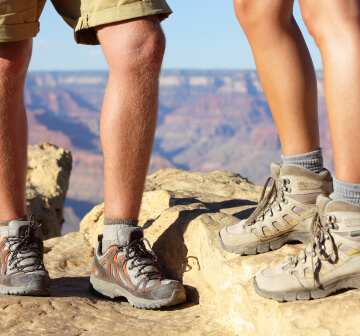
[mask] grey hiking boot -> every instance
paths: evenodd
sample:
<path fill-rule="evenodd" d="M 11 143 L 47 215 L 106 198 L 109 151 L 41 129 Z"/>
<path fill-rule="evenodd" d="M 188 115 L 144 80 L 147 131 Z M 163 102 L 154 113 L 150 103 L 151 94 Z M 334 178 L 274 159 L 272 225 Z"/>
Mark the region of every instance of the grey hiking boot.
<path fill-rule="evenodd" d="M 102 235 L 99 236 L 99 240 L 95 252 L 90 281 L 90 291 L 94 294 L 110 298 L 121 297 L 125 297 L 132 306 L 138 308 L 152 309 L 179 304 L 186 300 L 186 295 L 184 287 L 177 281 L 164 278 L 156 261 L 156 257 L 151 249 L 149 251 L 145 246 L 145 242 L 149 244 L 143 236 L 142 228 L 136 227 L 129 235 L 128 240 L 124 246 L 114 245 L 109 247 L 106 252 L 102 255 Z"/>
<path fill-rule="evenodd" d="M 20 221 L 14 220 L 9 223 L 8 230 L 0 242 L 0 294 L 5 295 L 21 295 L 44 296 L 49 294 L 50 284 L 50 278 L 43 264 L 43 244 L 40 238 L 35 237 L 35 231 L 39 228 L 32 217 L 31 221 Z"/>
<path fill-rule="evenodd" d="M 307 169 L 296 165 L 286 165 L 281 167 L 280 164 L 271 164 L 271 170 L 272 176 L 267 179 L 257 207 L 251 216 L 247 219 L 226 227 L 219 232 L 218 239 L 220 246 L 227 251 L 244 255 L 262 253 L 282 247 L 285 243 L 293 241 L 299 241 L 307 244 L 309 241 L 309 231 L 311 223 L 316 213 L 316 199 L 319 194 L 329 195 L 332 191 L 332 179 L 329 170 L 324 170 L 318 174 L 314 173 Z M 271 179 L 273 184 L 269 192 L 266 195 L 266 188 Z"/>
<path fill-rule="evenodd" d="M 297 255 L 291 256 L 289 262 L 280 264 L 273 268 L 258 273 L 254 279 L 254 286 L 257 293 L 266 298 L 270 298 L 280 301 L 306 300 L 325 297 L 339 290 L 349 288 L 360 288 L 360 207 L 344 201 L 332 200 L 324 196 L 319 196 L 317 201 L 318 213 L 311 226 L 311 243 Z"/>

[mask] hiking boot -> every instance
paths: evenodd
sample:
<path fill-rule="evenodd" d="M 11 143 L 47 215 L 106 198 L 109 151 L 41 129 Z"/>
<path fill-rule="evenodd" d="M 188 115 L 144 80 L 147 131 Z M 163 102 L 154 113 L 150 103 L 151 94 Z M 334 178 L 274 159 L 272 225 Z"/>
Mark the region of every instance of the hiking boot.
<path fill-rule="evenodd" d="M 90 281 L 90 291 L 94 294 L 109 298 L 121 297 L 125 297 L 132 306 L 137 308 L 152 309 L 179 304 L 186 300 L 185 288 L 178 281 L 170 280 L 164 278 L 156 261 L 157 258 L 151 249 L 148 241 L 143 236 L 142 228 L 136 227 L 129 235 L 128 240 L 124 246 L 114 245 L 110 246 L 104 254 L 102 254 L 102 235 L 99 236 L 99 240 L 95 252 Z M 146 242 L 149 246 L 149 251 L 145 246 Z"/>
<path fill-rule="evenodd" d="M 299 241 L 306 244 L 309 242 L 309 230 L 313 219 L 316 214 L 316 199 L 319 194 L 329 195 L 332 191 L 332 180 L 330 172 L 324 169 L 321 173 L 317 174 L 305 168 L 294 165 L 286 165 L 281 167 L 280 164 L 271 164 L 271 170 L 272 176 L 267 179 L 257 207 L 251 216 L 247 219 L 226 227 L 219 232 L 218 239 L 220 246 L 227 251 L 244 255 L 249 255 L 266 252 L 280 248 L 285 244 L 292 241 Z M 272 187 L 266 195 L 267 185 L 272 180 Z"/>
<path fill-rule="evenodd" d="M 318 213 L 311 227 L 311 243 L 297 255 L 292 255 L 288 263 L 283 263 L 273 268 L 262 271 L 254 278 L 254 286 L 257 293 L 266 298 L 270 298 L 280 301 L 307 300 L 325 297 L 339 290 L 349 288 L 360 288 L 360 207 L 345 201 L 332 200 L 324 196 L 319 196 L 317 201 Z"/>
<path fill-rule="evenodd" d="M 39 227 L 32 217 L 31 221 L 20 221 L 16 220 L 10 221 L 7 232 L 0 242 L 0 295 L 19 295 L 44 296 L 49 294 L 50 286 L 50 278 L 47 271 L 44 266 L 43 261 L 43 244 L 40 238 L 35 236 L 35 232 Z"/>

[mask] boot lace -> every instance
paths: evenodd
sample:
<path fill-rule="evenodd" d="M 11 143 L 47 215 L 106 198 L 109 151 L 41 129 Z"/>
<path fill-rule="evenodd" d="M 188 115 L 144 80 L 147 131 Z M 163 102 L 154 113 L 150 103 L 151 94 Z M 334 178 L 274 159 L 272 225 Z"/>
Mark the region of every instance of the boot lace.
<path fill-rule="evenodd" d="M 309 257 L 310 258 L 311 268 L 314 280 L 313 283 L 319 283 L 319 277 L 318 275 L 321 268 L 321 262 L 331 260 L 334 252 L 336 252 L 335 246 L 336 246 L 335 242 L 329 230 L 332 229 L 338 229 L 338 227 L 335 223 L 335 216 L 327 216 L 325 226 L 321 221 L 321 217 L 317 213 L 313 220 L 311 225 L 310 232 L 311 242 L 302 250 L 296 255 L 291 255 L 289 262 L 289 265 L 294 268 L 300 263 L 298 262 L 305 264 Z M 330 244 L 326 244 L 326 240 L 330 242 Z"/>
<path fill-rule="evenodd" d="M 146 288 L 146 284 L 151 280 L 162 280 L 163 276 L 160 270 L 160 266 L 157 261 L 157 257 L 153 251 L 149 242 L 146 238 L 141 238 L 133 241 L 125 247 L 125 261 L 129 260 L 130 262 L 129 270 L 136 268 L 137 272 L 134 278 L 137 278 L 141 276 L 145 276 L 144 281 L 147 281 L 142 288 Z M 146 268 L 152 265 L 152 269 L 151 271 Z M 136 288 L 140 286 L 143 281 L 140 281 Z M 145 242 L 148 247 L 146 249 Z"/>
<path fill-rule="evenodd" d="M 44 270 L 45 268 L 43 262 L 43 243 L 41 239 L 35 236 L 35 233 L 42 225 L 36 224 L 34 216 L 32 216 L 30 222 L 26 231 L 23 236 L 11 237 L 6 237 L 6 242 L 11 253 L 9 256 L 9 266 L 12 269 L 16 269 L 16 273 L 22 272 L 26 273 L 28 272 L 32 272 L 36 270 Z M 20 265 L 20 263 L 27 259 L 31 259 L 32 261 L 28 263 Z"/>
<path fill-rule="evenodd" d="M 255 210 L 252 214 L 246 221 L 245 225 L 250 226 L 254 225 L 257 221 L 264 221 L 266 215 L 272 217 L 274 209 L 277 211 L 282 211 L 281 204 L 282 203 L 288 204 L 288 200 L 284 196 L 284 191 L 291 192 L 291 190 L 287 185 L 291 182 L 287 179 L 281 179 L 270 176 L 267 179 L 265 183 L 260 197 L 259 202 Z M 270 190 L 266 193 L 267 188 L 270 182 L 272 180 L 272 186 Z"/>

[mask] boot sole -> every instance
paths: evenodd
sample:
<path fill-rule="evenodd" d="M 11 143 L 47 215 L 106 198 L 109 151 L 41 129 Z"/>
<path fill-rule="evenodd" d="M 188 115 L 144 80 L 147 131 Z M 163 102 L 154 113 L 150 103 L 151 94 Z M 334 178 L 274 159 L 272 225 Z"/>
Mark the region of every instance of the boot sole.
<path fill-rule="evenodd" d="M 179 289 L 174 291 L 171 297 L 169 298 L 158 300 L 153 300 L 143 299 L 135 296 L 130 293 L 123 288 L 118 285 L 100 280 L 95 278 L 90 278 L 89 291 L 93 294 L 100 297 L 108 299 L 113 299 L 119 297 L 125 297 L 131 306 L 141 309 L 158 309 L 166 306 L 166 307 L 182 303 L 186 301 L 186 295 L 184 290 Z"/>
<path fill-rule="evenodd" d="M 264 242 L 257 242 L 250 244 L 238 246 L 227 246 L 223 244 L 219 231 L 218 236 L 218 241 L 221 248 L 229 252 L 238 254 L 243 255 L 252 255 L 264 253 L 272 250 L 276 250 L 280 248 L 287 243 L 292 242 L 299 241 L 306 245 L 310 242 L 310 236 L 309 232 L 295 231 L 291 232 L 287 232 L 282 235 L 269 240 Z"/>
<path fill-rule="evenodd" d="M 48 296 L 50 292 L 50 288 L 48 286 L 44 285 L 44 281 L 38 280 L 34 280 L 36 281 L 31 281 L 27 286 L 17 287 L 11 287 L 0 285 L 0 295 L 10 295 L 31 296 Z"/>
<path fill-rule="evenodd" d="M 269 299 L 273 299 L 280 302 L 287 302 L 299 300 L 307 300 L 314 299 L 323 298 L 331 294 L 343 289 L 360 289 L 360 275 L 359 274 L 355 275 L 350 275 L 342 277 L 320 286 L 307 289 L 303 289 L 294 291 L 284 292 L 271 292 L 260 289 L 254 277 L 253 283 L 256 293 L 265 298 Z"/>

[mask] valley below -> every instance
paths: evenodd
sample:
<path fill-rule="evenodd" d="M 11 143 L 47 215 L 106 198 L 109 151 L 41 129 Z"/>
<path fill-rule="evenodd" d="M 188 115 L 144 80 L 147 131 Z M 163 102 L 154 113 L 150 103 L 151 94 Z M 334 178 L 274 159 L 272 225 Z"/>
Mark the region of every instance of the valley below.
<path fill-rule="evenodd" d="M 177 168 L 192 171 L 210 172 L 217 170 L 227 170 L 237 173 L 258 185 L 262 185 L 269 174 L 270 162 L 279 161 L 281 153 L 280 141 L 256 71 L 206 71 L 184 70 L 163 70 L 160 80 L 160 102 L 158 122 L 155 141 L 149 171 L 149 175 L 163 168 Z M 96 205 L 103 202 L 103 164 L 99 130 L 101 105 L 109 73 L 100 71 L 83 71 L 81 72 L 33 72 L 28 74 L 25 92 L 25 98 L 28 115 L 30 144 L 50 142 L 70 150 L 73 156 L 73 167 L 65 209 L 65 222 L 63 226 L 63 234 L 73 231 L 78 231 L 80 220 Z M 325 105 L 322 73 L 318 71 L 319 115 L 322 145 L 326 167 L 333 171 L 332 150 Z"/>

